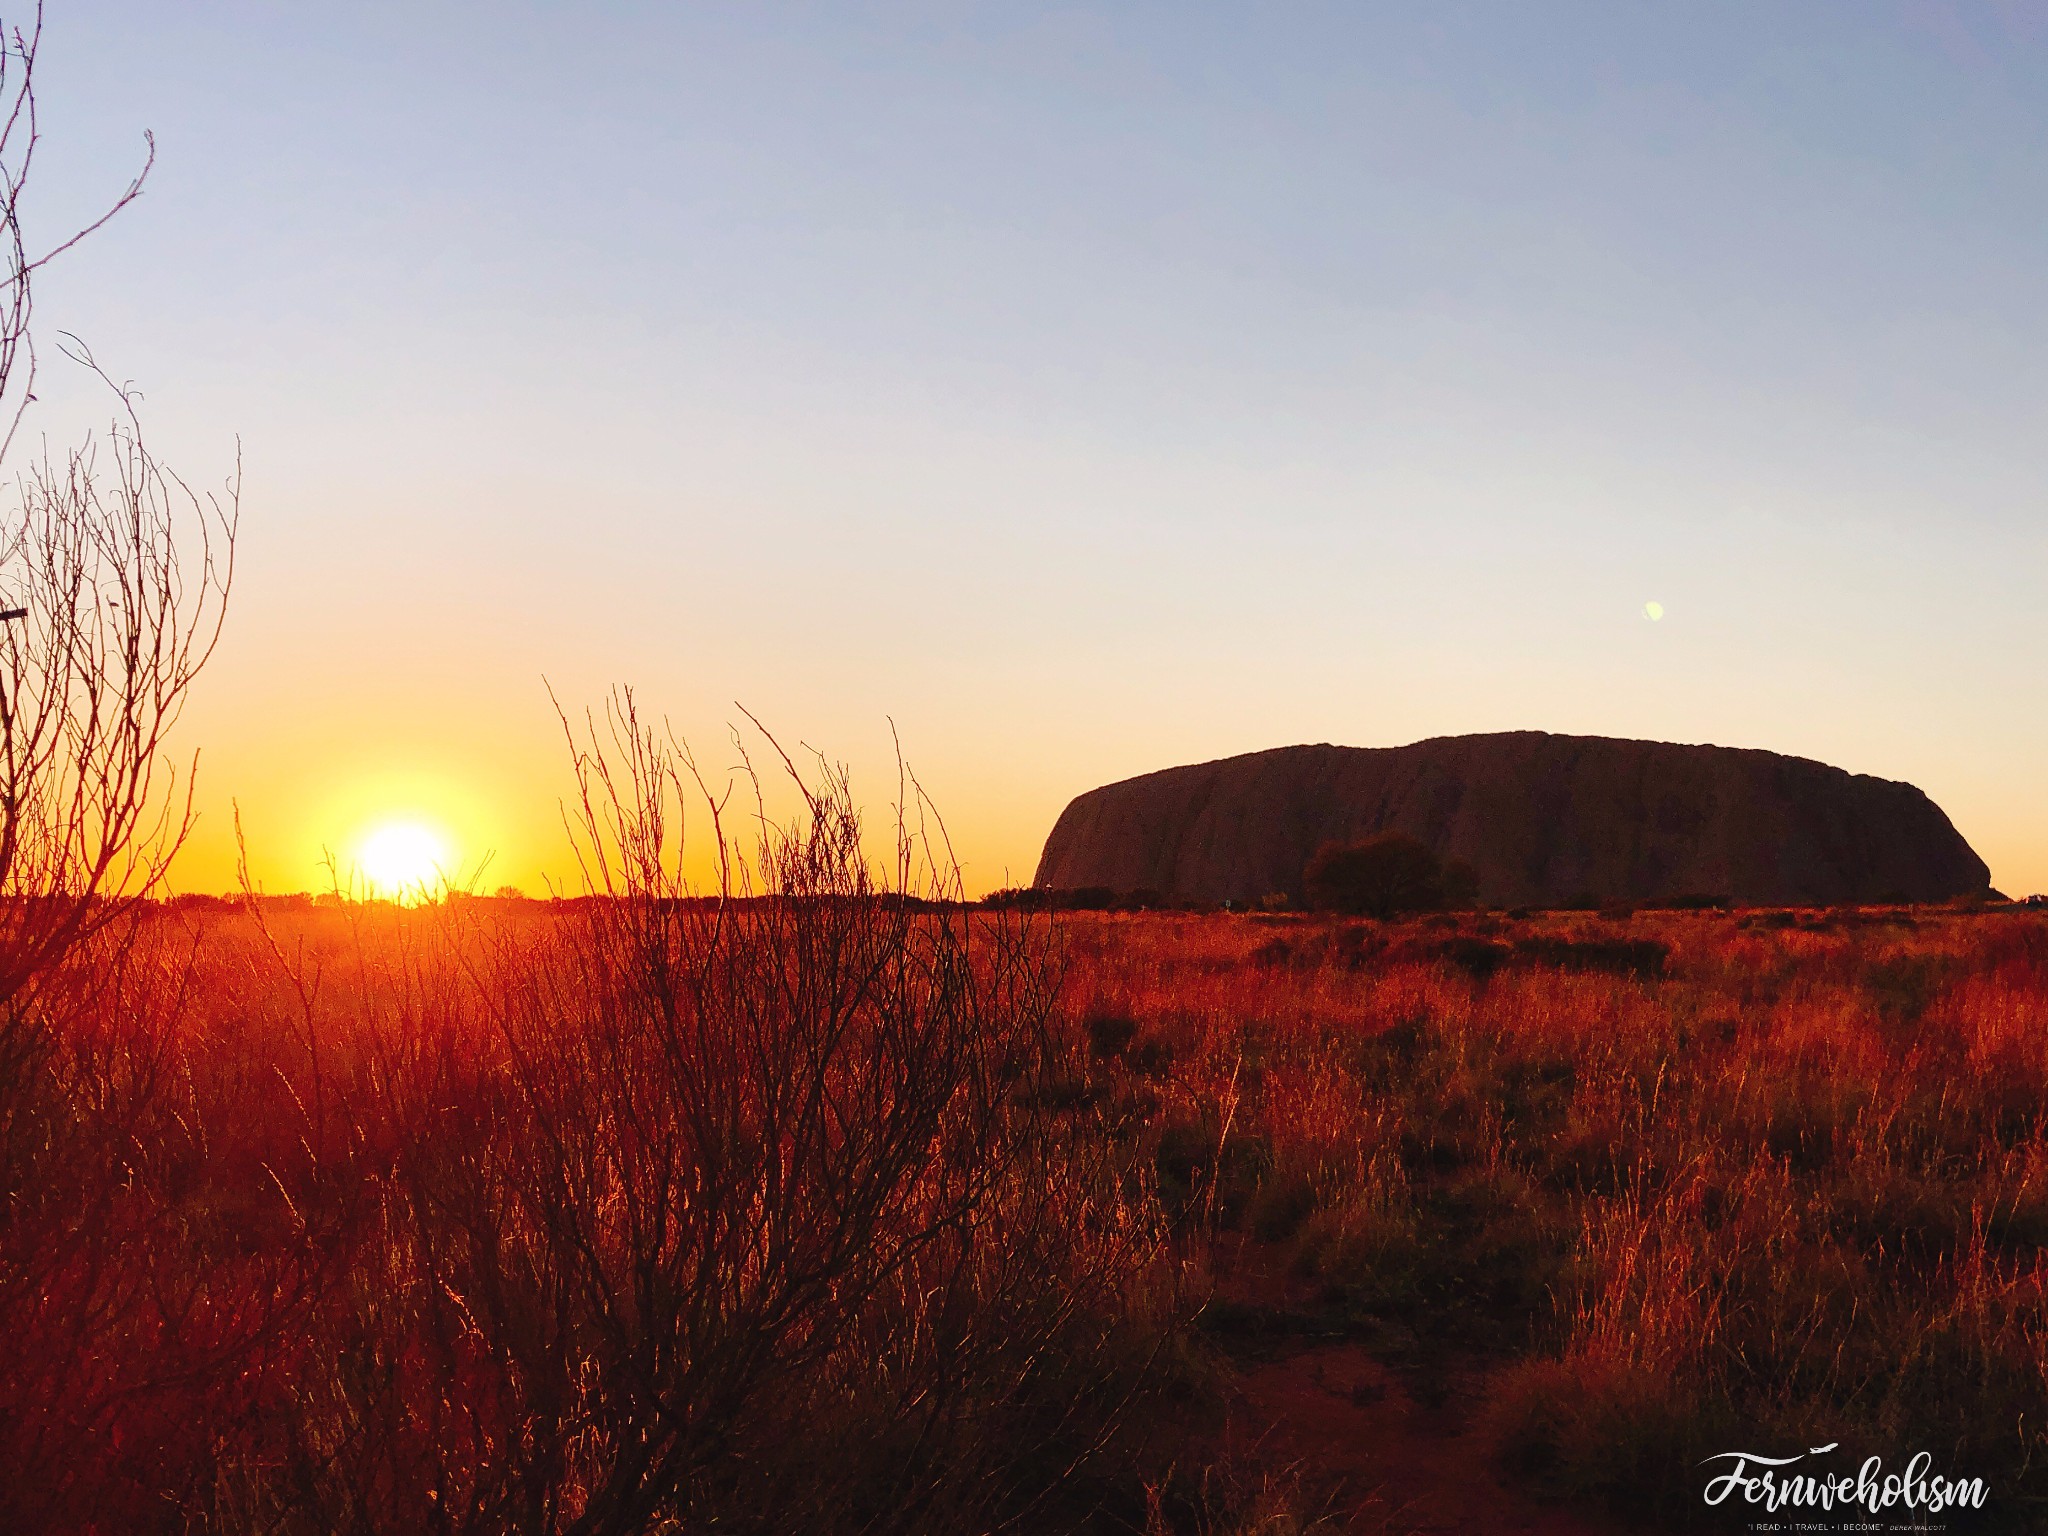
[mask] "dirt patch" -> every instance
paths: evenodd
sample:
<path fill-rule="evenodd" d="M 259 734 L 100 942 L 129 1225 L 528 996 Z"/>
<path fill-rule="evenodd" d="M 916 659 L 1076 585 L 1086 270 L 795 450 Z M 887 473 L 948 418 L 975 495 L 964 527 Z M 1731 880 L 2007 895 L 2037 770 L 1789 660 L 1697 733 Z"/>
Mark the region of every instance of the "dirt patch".
<path fill-rule="evenodd" d="M 1232 1246 L 1236 1252 L 1218 1255 L 1217 1294 L 1220 1305 L 1275 1320 L 1240 1355 L 1231 1434 L 1269 1465 L 1291 1468 L 1349 1531 L 1379 1533 L 1526 1533 L 1530 1536 L 1624 1536 L 1633 1529 L 1598 1516 L 1543 1503 L 1501 1481 L 1471 1427 L 1486 1398 L 1489 1367 L 1475 1360 L 1433 1363 L 1425 1373 L 1393 1368 L 1362 1343 L 1316 1327 L 1308 1289 L 1275 1269 L 1258 1245 Z"/>
<path fill-rule="evenodd" d="M 1450 1383 L 1442 1404 L 1419 1404 L 1401 1377 L 1356 1343 L 1317 1344 L 1245 1371 L 1238 1383 L 1245 1432 L 1274 1461 L 1298 1467 L 1305 1483 L 1326 1486 L 1333 1509 L 1353 1511 L 1347 1526 L 1358 1531 L 1417 1533 L 1516 1532 L 1539 1536 L 1620 1536 L 1623 1526 L 1538 1502 L 1499 1481 L 1469 1430 L 1471 1411 L 1483 1390 L 1483 1376 Z"/>

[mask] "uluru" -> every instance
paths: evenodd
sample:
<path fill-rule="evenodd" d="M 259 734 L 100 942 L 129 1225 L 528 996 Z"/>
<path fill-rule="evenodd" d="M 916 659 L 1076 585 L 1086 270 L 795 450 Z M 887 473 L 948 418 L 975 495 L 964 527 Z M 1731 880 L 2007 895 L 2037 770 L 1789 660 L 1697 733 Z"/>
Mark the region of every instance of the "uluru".
<path fill-rule="evenodd" d="M 1477 872 L 1480 900 L 1504 908 L 1710 896 L 1758 906 L 1942 900 L 1987 894 L 1989 870 L 1936 803 L 1915 786 L 1762 750 L 1518 731 L 1434 738 L 1399 747 L 1291 746 L 1154 772 L 1086 792 L 1067 805 L 1047 840 L 1034 882 L 1041 889 L 1151 890 L 1202 902 L 1249 902 L 1279 893 L 1300 901 L 1305 865 L 1322 846 L 1396 830 L 1423 840 L 1442 860 L 1463 859 Z"/>

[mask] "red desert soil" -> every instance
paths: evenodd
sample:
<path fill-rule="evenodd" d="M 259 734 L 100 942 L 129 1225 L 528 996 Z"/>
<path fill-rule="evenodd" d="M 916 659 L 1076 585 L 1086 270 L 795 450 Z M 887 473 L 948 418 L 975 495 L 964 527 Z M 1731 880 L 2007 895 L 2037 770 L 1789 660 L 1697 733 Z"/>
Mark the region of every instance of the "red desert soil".
<path fill-rule="evenodd" d="M 1525 1533 L 1529 1536 L 1627 1536 L 1632 1529 L 1600 1517 L 1545 1504 L 1506 1484 L 1493 1472 L 1471 1425 L 1474 1408 L 1485 1400 L 1485 1371 L 1476 1365 L 1451 1368 L 1439 1405 L 1416 1402 L 1399 1375 L 1358 1343 L 1294 1336 L 1277 1340 L 1271 1358 L 1246 1363 L 1235 1383 L 1236 1408 L 1229 1436 L 1255 1446 L 1260 1462 L 1294 1469 L 1304 1488 L 1324 1497 L 1349 1531 L 1378 1533 Z M 1256 1245 L 1222 1245 L 1215 1254 L 1217 1295 L 1242 1304 L 1288 1309 L 1306 1299 L 1305 1289 L 1275 1268 Z"/>

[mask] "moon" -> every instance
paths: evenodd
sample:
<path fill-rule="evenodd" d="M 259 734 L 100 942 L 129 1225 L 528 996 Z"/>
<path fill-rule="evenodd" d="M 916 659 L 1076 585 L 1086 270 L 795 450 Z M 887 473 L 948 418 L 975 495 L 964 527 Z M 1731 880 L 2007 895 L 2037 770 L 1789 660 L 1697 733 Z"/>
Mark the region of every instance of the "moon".
<path fill-rule="evenodd" d="M 1664 617 L 1665 609 L 1660 602 L 1652 600 L 1645 603 L 1642 610 L 1643 616 L 1650 621 L 1655 622 L 1660 621 Z"/>

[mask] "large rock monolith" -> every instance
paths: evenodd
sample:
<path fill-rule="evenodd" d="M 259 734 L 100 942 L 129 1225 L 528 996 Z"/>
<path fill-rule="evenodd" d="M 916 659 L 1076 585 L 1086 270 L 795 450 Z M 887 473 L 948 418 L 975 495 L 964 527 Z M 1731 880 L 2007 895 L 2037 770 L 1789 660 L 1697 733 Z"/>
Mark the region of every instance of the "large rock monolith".
<path fill-rule="evenodd" d="M 1528 732 L 1433 738 L 1395 749 L 1298 745 L 1155 772 L 1086 792 L 1067 805 L 1047 841 L 1034 883 L 1042 888 L 1150 889 L 1193 900 L 1246 902 L 1277 893 L 1301 901 L 1303 868 L 1321 846 L 1395 829 L 1419 837 L 1445 859 L 1465 859 L 1478 873 L 1480 899 L 1501 907 L 1713 896 L 1756 905 L 1935 900 L 1986 893 L 1989 870 L 1934 802 L 1916 787 L 1766 751 Z"/>

